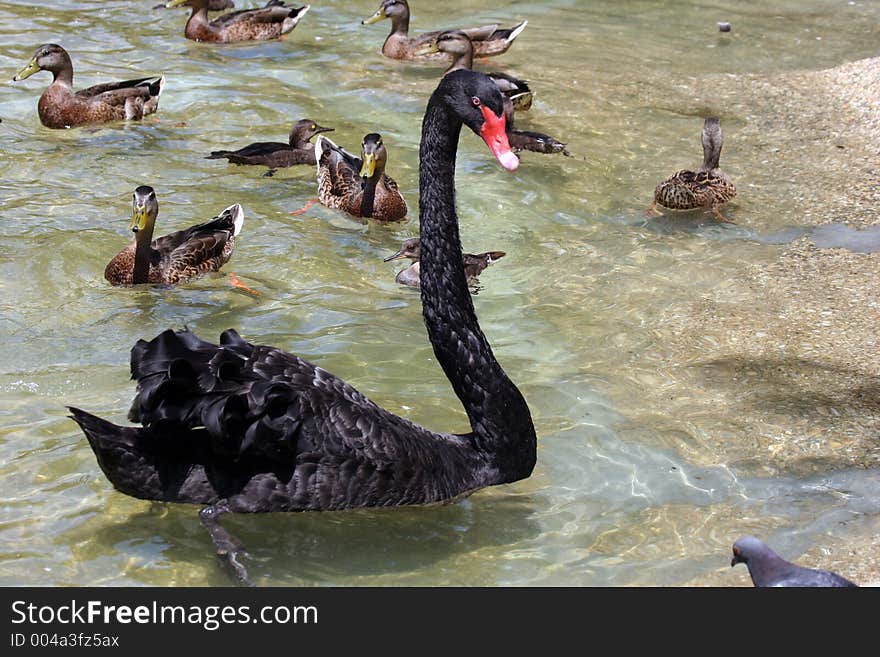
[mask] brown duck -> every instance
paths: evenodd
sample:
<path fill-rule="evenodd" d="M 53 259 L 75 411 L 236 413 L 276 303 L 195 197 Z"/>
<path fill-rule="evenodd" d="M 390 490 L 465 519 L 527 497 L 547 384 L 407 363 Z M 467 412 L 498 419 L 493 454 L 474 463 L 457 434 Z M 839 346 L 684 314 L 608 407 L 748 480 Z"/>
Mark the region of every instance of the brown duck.
<path fill-rule="evenodd" d="M 318 201 L 329 207 L 342 210 L 356 217 L 370 218 L 382 221 L 395 221 L 404 218 L 407 213 L 407 206 L 395 181 L 384 173 L 387 159 L 387 152 L 380 134 L 370 133 L 364 137 L 360 159 L 339 147 L 325 136 L 318 136 L 315 146 L 315 156 L 317 161 Z"/>
<path fill-rule="evenodd" d="M 435 40 L 441 31 L 426 32 L 412 38 L 408 36 L 410 10 L 406 0 L 383 0 L 378 10 L 372 15 L 361 22 L 365 25 L 375 23 L 386 18 L 391 19 L 391 30 L 383 45 L 382 52 L 388 58 L 421 61 L 428 61 L 446 58 L 446 54 L 438 52 L 418 53 L 421 48 Z M 516 38 L 526 26 L 529 21 L 523 21 L 511 28 L 499 28 L 497 24 L 471 28 L 461 28 L 474 43 L 474 49 L 477 55 L 485 57 L 496 55 L 506 52 Z"/>
<path fill-rule="evenodd" d="M 319 133 L 333 131 L 333 128 L 323 127 L 305 117 L 294 124 L 290 132 L 288 143 L 274 142 L 259 142 L 251 144 L 235 151 L 223 150 L 211 152 L 207 159 L 217 159 L 226 158 L 230 163 L 249 165 L 264 165 L 269 167 L 269 171 L 265 175 L 270 176 L 279 168 L 288 167 L 301 164 L 316 165 L 315 148 L 310 140 Z"/>
<path fill-rule="evenodd" d="M 191 7 L 191 13 L 185 27 L 185 36 L 189 39 L 197 41 L 223 43 L 275 39 L 292 31 L 305 14 L 309 11 L 310 5 L 294 8 L 287 6 L 280 0 L 270 0 L 263 8 L 235 11 L 223 14 L 213 20 L 208 17 L 208 0 L 170 0 L 165 7 L 187 6 Z"/>
<path fill-rule="evenodd" d="M 473 70 L 474 54 L 474 43 L 463 30 L 449 30 L 437 34 L 436 38 L 420 47 L 419 53 L 428 54 L 436 52 L 441 52 L 451 56 L 451 62 L 443 75 L 459 69 Z M 526 81 L 502 72 L 488 72 L 487 74 L 495 83 L 503 95 L 505 103 L 505 113 L 509 112 L 508 105 L 510 102 L 515 110 L 526 111 L 532 107 L 533 93 Z"/>
<path fill-rule="evenodd" d="M 533 94 L 527 82 L 504 73 L 493 72 L 487 73 L 502 93 L 508 140 L 514 152 L 529 151 L 548 154 L 561 153 L 566 156 L 571 156 L 564 143 L 544 133 L 520 130 L 514 127 L 514 110 L 525 111 L 532 107 Z M 462 69 L 473 70 L 474 44 L 465 32 L 456 30 L 441 32 L 434 41 L 422 47 L 419 52 L 443 52 L 452 56 L 452 62 L 443 75 Z"/>
<path fill-rule="evenodd" d="M 139 79 L 95 85 L 77 92 L 73 92 L 73 68 L 71 60 L 65 49 L 56 44 L 45 44 L 38 47 L 31 61 L 14 76 L 13 81 L 24 80 L 40 70 L 50 71 L 53 75 L 53 81 L 40 97 L 38 111 L 41 122 L 47 127 L 57 129 L 125 120 L 138 120 L 156 111 L 165 81 L 164 77 Z"/>
<path fill-rule="evenodd" d="M 229 259 L 234 248 L 235 236 L 240 232 L 244 217 L 242 207 L 238 204 L 230 206 L 210 221 L 154 239 L 152 239 L 158 207 L 155 191 L 149 186 L 140 186 L 134 192 L 131 230 L 135 233 L 135 239 L 109 262 L 105 270 L 105 279 L 114 285 L 127 285 L 147 283 L 173 285 L 206 273 L 219 270 Z"/>
<path fill-rule="evenodd" d="M 685 210 L 709 208 L 720 221 L 729 222 L 718 209 L 720 205 L 734 198 L 737 192 L 736 187 L 728 175 L 719 169 L 719 160 L 723 142 L 723 135 L 718 118 L 711 117 L 705 119 L 701 137 L 704 155 L 703 165 L 696 171 L 681 170 L 659 184 L 655 189 L 653 201 L 648 212 L 657 212 L 656 205 L 670 209 Z"/>
<path fill-rule="evenodd" d="M 410 238 L 403 241 L 401 248 L 398 252 L 384 259 L 385 262 L 408 257 L 413 263 L 399 272 L 395 278 L 397 283 L 413 287 L 420 287 L 420 238 Z M 472 284 L 477 282 L 478 275 L 491 264 L 506 255 L 504 251 L 494 251 L 477 254 L 463 253 L 465 273 L 468 283 Z"/>

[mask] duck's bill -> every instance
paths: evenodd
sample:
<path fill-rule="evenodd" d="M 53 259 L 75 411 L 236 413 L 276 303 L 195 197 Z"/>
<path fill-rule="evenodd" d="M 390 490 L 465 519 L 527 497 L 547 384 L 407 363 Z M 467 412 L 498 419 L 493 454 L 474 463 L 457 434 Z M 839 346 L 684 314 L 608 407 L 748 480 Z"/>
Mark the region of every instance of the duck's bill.
<path fill-rule="evenodd" d="M 480 130 L 480 135 L 501 166 L 510 172 L 517 169 L 519 165 L 519 159 L 512 151 L 506 132 L 506 120 L 504 114 L 497 115 L 484 104 L 481 108 L 484 119 L 484 123 Z"/>
<path fill-rule="evenodd" d="M 384 11 L 384 8 L 381 8 L 378 10 L 368 18 L 362 20 L 362 25 L 367 25 L 375 23 L 387 17 Z"/>
<path fill-rule="evenodd" d="M 426 56 L 435 53 L 440 52 L 436 41 L 432 41 L 419 47 L 412 53 L 416 56 Z"/>
<path fill-rule="evenodd" d="M 375 172 L 376 164 L 376 157 L 374 153 L 365 153 L 361 169 L 359 175 L 363 178 L 372 178 Z"/>
<path fill-rule="evenodd" d="M 533 91 L 521 92 L 523 93 L 514 94 L 509 97 L 512 102 L 515 109 L 521 111 L 527 111 L 531 108 L 533 100 Z"/>
<path fill-rule="evenodd" d="M 132 215 L 131 230 L 135 233 L 145 229 L 148 221 L 148 215 L 146 206 L 134 205 Z"/>
<path fill-rule="evenodd" d="M 29 77 L 40 70 L 35 57 L 23 68 L 14 76 L 13 81 L 20 81 L 25 79 Z"/>
<path fill-rule="evenodd" d="M 387 262 L 395 260 L 404 258 L 405 257 L 404 252 L 402 249 L 394 254 L 383 259 L 383 262 Z"/>
<path fill-rule="evenodd" d="M 335 130 L 334 128 L 330 127 L 325 127 L 318 125 L 317 124 L 314 131 L 316 135 L 317 134 L 325 132 L 331 132 Z"/>
<path fill-rule="evenodd" d="M 183 5 L 188 0 L 170 0 L 164 4 L 165 8 L 171 8 Z"/>

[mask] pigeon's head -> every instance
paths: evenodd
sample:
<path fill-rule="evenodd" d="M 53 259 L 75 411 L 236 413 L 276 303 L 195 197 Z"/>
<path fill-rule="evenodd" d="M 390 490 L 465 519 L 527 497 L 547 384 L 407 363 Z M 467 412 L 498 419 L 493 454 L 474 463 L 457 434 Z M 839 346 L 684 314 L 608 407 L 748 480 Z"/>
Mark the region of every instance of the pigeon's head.
<path fill-rule="evenodd" d="M 731 561 L 731 568 L 739 563 L 743 563 L 748 564 L 750 558 L 760 554 L 766 554 L 768 549 L 766 545 L 756 537 L 750 536 L 745 536 L 737 540 L 733 546 L 733 557 Z"/>

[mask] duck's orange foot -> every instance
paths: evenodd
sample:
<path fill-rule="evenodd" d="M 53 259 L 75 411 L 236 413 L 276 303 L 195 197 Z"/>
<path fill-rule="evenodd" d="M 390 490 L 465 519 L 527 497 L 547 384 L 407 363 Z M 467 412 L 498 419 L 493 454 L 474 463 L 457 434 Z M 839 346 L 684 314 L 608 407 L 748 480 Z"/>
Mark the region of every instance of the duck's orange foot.
<path fill-rule="evenodd" d="M 260 292 L 259 292 L 243 283 L 236 275 L 235 273 L 230 273 L 230 284 L 234 287 L 242 290 L 246 292 L 255 296 L 261 296 Z"/>
<path fill-rule="evenodd" d="M 662 212 L 658 210 L 656 200 L 650 205 L 645 212 L 645 216 L 651 217 L 654 216 L 658 216 L 662 215 Z"/>
<path fill-rule="evenodd" d="M 726 223 L 730 223 L 732 224 L 736 222 L 727 218 L 722 214 L 718 208 L 713 206 L 711 210 L 714 216 L 720 221 Z"/>
<path fill-rule="evenodd" d="M 290 215 L 300 215 L 304 213 L 314 205 L 318 203 L 318 199 L 310 199 L 304 206 L 297 210 L 289 212 Z"/>

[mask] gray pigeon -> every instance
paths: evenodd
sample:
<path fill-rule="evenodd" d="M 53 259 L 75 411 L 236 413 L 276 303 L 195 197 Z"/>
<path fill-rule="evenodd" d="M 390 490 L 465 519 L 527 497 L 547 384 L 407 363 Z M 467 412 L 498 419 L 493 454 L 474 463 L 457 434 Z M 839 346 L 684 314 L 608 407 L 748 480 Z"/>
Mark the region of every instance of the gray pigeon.
<path fill-rule="evenodd" d="M 737 540 L 733 546 L 732 567 L 739 563 L 746 564 L 755 587 L 857 587 L 858 585 L 832 572 L 802 567 L 785 560 L 760 540 L 752 536 L 746 536 Z"/>

